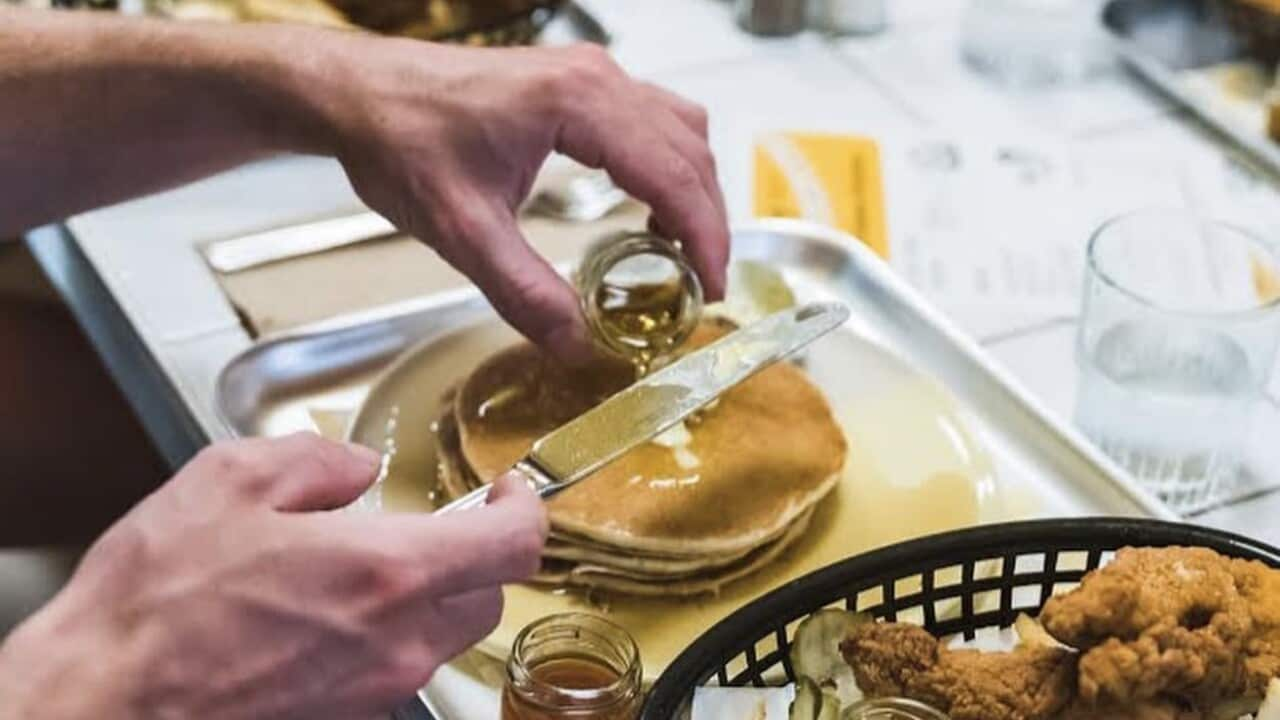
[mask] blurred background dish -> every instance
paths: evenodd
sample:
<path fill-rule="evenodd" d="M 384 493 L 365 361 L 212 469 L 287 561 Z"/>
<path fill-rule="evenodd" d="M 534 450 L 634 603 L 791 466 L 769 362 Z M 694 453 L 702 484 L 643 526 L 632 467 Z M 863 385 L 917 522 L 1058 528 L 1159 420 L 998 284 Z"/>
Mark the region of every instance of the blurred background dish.
<path fill-rule="evenodd" d="M 148 11 L 158 15 L 177 19 L 216 20 L 234 22 L 291 22 L 343 29 L 360 29 L 383 34 L 473 45 L 515 45 L 533 43 L 543 27 L 567 4 L 562 0 L 178 0 L 150 0 Z"/>
<path fill-rule="evenodd" d="M 971 0 L 963 22 L 962 53 L 966 62 L 981 74 L 1004 86 L 1026 90 L 1030 90 L 1084 81 L 1105 71 L 1114 63 L 1113 54 L 1098 22 L 1101 5 L 1097 0 Z"/>
<path fill-rule="evenodd" d="M 1250 55 L 1267 65 L 1274 67 L 1280 60 L 1280 0 L 1219 0 L 1229 26 L 1240 38 Z"/>

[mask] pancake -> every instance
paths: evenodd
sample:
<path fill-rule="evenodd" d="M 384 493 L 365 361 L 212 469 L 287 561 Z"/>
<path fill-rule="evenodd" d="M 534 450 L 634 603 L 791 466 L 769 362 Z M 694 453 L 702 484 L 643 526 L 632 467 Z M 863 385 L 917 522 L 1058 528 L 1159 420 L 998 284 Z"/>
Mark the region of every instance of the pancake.
<path fill-rule="evenodd" d="M 812 509 L 801 515 L 780 538 L 751 553 L 741 561 L 714 573 L 693 575 L 677 578 L 639 578 L 626 576 L 620 573 L 569 564 L 548 563 L 533 579 L 533 583 L 563 587 L 574 587 L 585 590 L 646 597 L 690 597 L 715 594 L 726 585 L 753 573 L 777 559 L 792 543 L 803 535 L 813 514 Z"/>
<path fill-rule="evenodd" d="M 729 391 L 691 429 L 687 450 L 698 460 L 693 468 L 670 448 L 646 442 L 547 503 L 556 536 L 571 535 L 601 547 L 624 548 L 632 554 L 686 557 L 751 553 L 779 536 L 834 487 L 845 459 L 846 441 L 821 392 L 795 366 L 779 362 Z M 457 392 L 454 409 L 462 455 L 475 477 L 495 477 L 525 455 L 536 439 L 570 420 L 623 387 L 631 380 L 630 368 L 607 360 L 584 369 L 565 370 L 530 344 L 523 343 L 493 355 L 468 376 Z M 732 326 L 722 321 L 703 321 L 686 346 L 701 347 L 724 335 Z"/>
<path fill-rule="evenodd" d="M 452 413 L 448 412 L 441 416 L 433 425 L 432 439 L 436 451 L 438 484 L 449 501 L 459 498 L 479 486 L 478 482 L 470 471 L 461 455 L 460 440 L 457 426 Z"/>
<path fill-rule="evenodd" d="M 742 559 L 750 552 L 693 557 L 672 557 L 649 555 L 638 555 L 625 548 L 610 547 L 562 533 L 549 539 L 544 552 L 544 558 L 607 567 L 620 571 L 636 573 L 648 577 L 681 577 L 698 572 L 730 565 Z M 455 499 L 478 487 L 479 483 L 461 458 L 456 424 L 451 413 L 446 413 L 434 425 L 434 438 L 440 483 L 447 500 Z"/>

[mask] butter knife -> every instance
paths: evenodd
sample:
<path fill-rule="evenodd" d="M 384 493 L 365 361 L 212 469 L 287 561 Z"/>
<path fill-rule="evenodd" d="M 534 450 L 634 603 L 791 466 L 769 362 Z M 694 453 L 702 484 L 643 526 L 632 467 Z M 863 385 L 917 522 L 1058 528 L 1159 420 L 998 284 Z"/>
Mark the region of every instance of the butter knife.
<path fill-rule="evenodd" d="M 660 369 L 535 442 L 527 455 L 512 468 L 523 475 L 533 490 L 544 500 L 570 487 L 629 450 L 655 437 L 736 385 L 843 324 L 849 318 L 849 310 L 840 303 L 815 303 L 774 313 Z M 438 509 L 437 514 L 483 506 L 491 487 L 486 484 Z"/>

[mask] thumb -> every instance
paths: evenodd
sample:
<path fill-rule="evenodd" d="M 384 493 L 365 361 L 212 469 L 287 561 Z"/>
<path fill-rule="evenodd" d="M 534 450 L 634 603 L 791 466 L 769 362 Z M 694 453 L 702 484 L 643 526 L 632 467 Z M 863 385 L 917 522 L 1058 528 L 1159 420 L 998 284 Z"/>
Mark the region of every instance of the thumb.
<path fill-rule="evenodd" d="M 359 445 L 326 440 L 313 433 L 304 432 L 278 439 L 261 441 L 259 463 L 273 480 L 259 486 L 258 491 L 262 502 L 279 511 L 288 512 L 305 512 L 330 510 L 345 506 L 360 496 L 376 478 L 382 459 L 375 451 Z"/>

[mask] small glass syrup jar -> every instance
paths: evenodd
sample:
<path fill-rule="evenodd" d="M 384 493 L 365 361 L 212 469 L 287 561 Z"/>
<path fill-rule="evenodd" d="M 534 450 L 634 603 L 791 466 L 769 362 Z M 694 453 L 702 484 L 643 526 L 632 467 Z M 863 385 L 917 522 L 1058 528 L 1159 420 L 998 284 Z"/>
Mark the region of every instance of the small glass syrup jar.
<path fill-rule="evenodd" d="M 637 717 L 643 700 L 641 663 L 637 646 L 628 633 L 613 623 L 588 613 L 565 613 L 542 618 L 525 627 L 517 636 L 506 667 L 506 682 L 502 697 L 502 720 L 633 720 Z"/>
<path fill-rule="evenodd" d="M 595 342 L 607 351 L 631 361 L 641 375 L 647 373 L 655 361 L 675 350 L 695 329 L 703 311 L 703 290 L 696 274 L 676 244 L 648 232 L 620 232 L 601 237 L 589 246 L 574 274 L 573 280 L 579 294 L 583 313 Z"/>
<path fill-rule="evenodd" d="M 948 716 L 932 707 L 916 701 L 904 698 L 880 698 L 860 701 L 845 709 L 842 720 L 948 720 Z"/>

